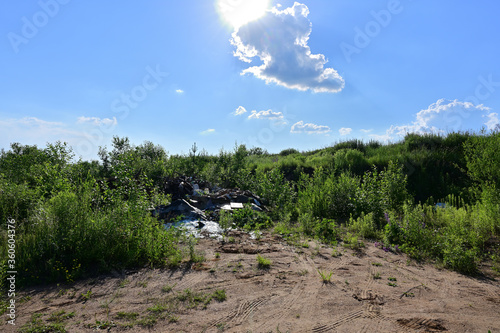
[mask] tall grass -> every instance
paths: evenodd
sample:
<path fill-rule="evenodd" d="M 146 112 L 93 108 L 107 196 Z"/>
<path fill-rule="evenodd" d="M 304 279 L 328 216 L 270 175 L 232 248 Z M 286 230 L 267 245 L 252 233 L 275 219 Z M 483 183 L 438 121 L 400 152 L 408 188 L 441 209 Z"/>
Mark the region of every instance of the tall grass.
<path fill-rule="evenodd" d="M 193 176 L 223 187 L 236 187 L 251 191 L 260 196 L 269 209 L 267 213 L 257 213 L 249 207 L 233 214 L 222 214 L 220 222 L 250 229 L 274 227 L 284 233 L 317 238 L 326 243 L 335 243 L 346 232 L 352 240 L 361 237 L 377 240 L 390 249 L 396 246 L 416 259 L 435 260 L 452 269 L 469 274 L 477 270 L 479 262 L 487 257 L 500 258 L 500 250 L 491 247 L 500 234 L 500 133 L 452 133 L 446 136 L 409 134 L 400 142 L 383 145 L 377 142 L 348 141 L 310 152 L 287 149 L 275 155 L 261 149 L 240 145 L 212 156 L 194 145 L 188 154 L 171 156 L 161 147 L 149 142 L 134 147 L 126 138 L 113 137 L 112 150 L 100 149 L 100 161 L 73 161 L 71 150 L 63 143 L 49 144 L 45 149 L 12 143 L 10 151 L 0 151 L 0 242 L 5 245 L 7 237 L 6 220 L 16 219 L 16 261 L 20 282 L 25 285 L 54 281 L 70 281 L 88 273 L 105 271 L 112 268 L 151 265 L 177 265 L 183 256 L 179 244 L 182 238 L 174 229 L 167 230 L 148 212 L 151 207 L 168 202 L 168 196 L 161 192 L 165 178 L 181 175 Z M 7 258 L 6 246 L 0 246 L 0 258 Z M 5 259 L 1 263 L 0 275 L 6 272 Z M 435 207 L 436 202 L 447 202 L 446 208 Z"/>

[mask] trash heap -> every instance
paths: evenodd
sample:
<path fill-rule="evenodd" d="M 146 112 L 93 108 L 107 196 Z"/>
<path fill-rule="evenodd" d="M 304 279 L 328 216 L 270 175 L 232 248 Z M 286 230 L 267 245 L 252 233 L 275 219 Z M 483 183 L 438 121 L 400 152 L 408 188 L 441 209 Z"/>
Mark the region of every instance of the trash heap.
<path fill-rule="evenodd" d="M 167 228 L 173 227 L 184 227 L 197 236 L 207 235 L 213 237 L 220 237 L 223 231 L 217 222 L 221 210 L 231 211 L 244 208 L 243 204 L 250 204 L 253 209 L 259 211 L 267 211 L 267 209 L 262 203 L 261 198 L 249 191 L 243 191 L 239 189 L 228 189 L 211 186 L 206 182 L 198 180 L 192 177 L 181 176 L 173 179 L 167 179 L 163 188 L 163 192 L 172 196 L 172 202 L 168 205 L 161 205 L 155 208 L 152 212 L 153 215 L 164 222 Z"/>

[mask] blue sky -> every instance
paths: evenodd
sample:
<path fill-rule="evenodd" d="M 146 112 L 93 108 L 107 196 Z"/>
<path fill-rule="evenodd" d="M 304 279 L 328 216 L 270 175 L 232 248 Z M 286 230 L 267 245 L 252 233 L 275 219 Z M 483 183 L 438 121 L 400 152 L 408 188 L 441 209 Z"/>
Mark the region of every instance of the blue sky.
<path fill-rule="evenodd" d="M 233 149 L 236 142 L 277 152 L 290 147 L 305 150 L 321 148 L 346 139 L 397 141 L 407 132 L 441 132 L 492 129 L 499 123 L 500 83 L 499 3 L 492 1 L 471 2 L 416 0 L 354 1 L 314 0 L 297 2 L 256 0 L 112 1 L 41 0 L 6 2 L 0 17 L 0 148 L 8 148 L 12 141 L 44 147 L 47 142 L 66 141 L 83 159 L 95 158 L 99 146 L 109 146 L 113 136 L 127 136 L 135 144 L 151 141 L 164 147 L 170 154 L 187 153 L 194 142 L 209 153 Z M 246 14 L 255 12 L 257 18 L 245 23 Z"/>

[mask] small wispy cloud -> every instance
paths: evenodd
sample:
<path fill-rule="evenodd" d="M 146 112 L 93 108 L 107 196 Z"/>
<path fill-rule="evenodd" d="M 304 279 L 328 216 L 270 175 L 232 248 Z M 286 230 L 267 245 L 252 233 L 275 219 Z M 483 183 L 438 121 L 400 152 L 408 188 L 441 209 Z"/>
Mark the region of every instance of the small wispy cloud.
<path fill-rule="evenodd" d="M 340 128 L 339 131 L 340 135 L 343 136 L 348 135 L 352 132 L 352 128 Z"/>
<path fill-rule="evenodd" d="M 242 115 L 243 114 L 247 112 L 247 110 L 242 106 L 238 106 L 238 107 L 232 114 L 236 116 Z"/>
<path fill-rule="evenodd" d="M 214 129 L 208 129 L 199 133 L 201 134 L 199 135 L 208 135 L 213 134 L 217 131 Z"/>
<path fill-rule="evenodd" d="M 175 92 L 179 94 L 185 93 L 184 92 L 184 90 L 180 89 L 176 89 Z"/>
<path fill-rule="evenodd" d="M 258 111 L 254 110 L 250 112 L 252 113 L 248 116 L 248 119 L 268 119 L 272 120 L 283 119 L 284 117 L 283 113 L 281 112 L 275 112 L 270 109 L 266 111 Z"/>
<path fill-rule="evenodd" d="M 103 119 L 96 117 L 86 117 L 82 116 L 77 119 L 77 123 L 80 124 L 90 124 L 96 126 L 115 126 L 117 125 L 117 121 L 116 117 L 110 118 L 103 118 Z"/>
<path fill-rule="evenodd" d="M 486 126 L 488 130 L 494 130 L 500 128 L 500 120 L 498 114 L 499 113 L 493 113 L 493 112 L 487 115 L 483 115 L 483 117 L 489 118 L 488 119 L 485 123 Z"/>
<path fill-rule="evenodd" d="M 64 141 L 71 142 L 78 138 L 80 139 L 84 137 L 84 133 L 74 129 L 67 125 L 61 122 L 46 121 L 35 117 L 25 117 L 16 119 L 12 118 L 8 119 L 0 119 L 0 142 L 9 141 L 20 141 L 20 137 L 24 141 L 28 141 L 42 143 L 57 141 Z"/>
<path fill-rule="evenodd" d="M 322 134 L 330 132 L 331 130 L 328 126 L 322 125 L 318 125 L 311 123 L 304 123 L 304 121 L 300 121 L 292 125 L 290 132 L 293 133 L 297 133 L 318 134 Z"/>
<path fill-rule="evenodd" d="M 361 129 L 360 131 L 366 134 L 371 132 L 374 130 L 372 129 Z"/>

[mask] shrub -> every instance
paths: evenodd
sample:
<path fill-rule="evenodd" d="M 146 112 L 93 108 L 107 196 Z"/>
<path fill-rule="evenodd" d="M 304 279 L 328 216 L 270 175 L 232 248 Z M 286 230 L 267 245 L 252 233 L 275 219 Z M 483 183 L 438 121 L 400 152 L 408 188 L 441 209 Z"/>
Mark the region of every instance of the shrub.
<path fill-rule="evenodd" d="M 338 232 L 338 227 L 335 221 L 330 219 L 328 219 L 322 218 L 314 227 L 314 235 L 323 241 L 327 243 L 331 243 L 335 242 L 338 236 L 339 230 Z"/>
<path fill-rule="evenodd" d="M 98 191 L 95 183 L 87 183 L 82 186 L 78 193 L 63 191 L 39 206 L 26 224 L 17 230 L 16 239 L 17 252 L 16 265 L 23 273 L 20 279 L 20 284 L 61 281 L 72 281 L 85 272 L 102 272 L 114 267 L 129 267 L 146 263 L 154 265 L 167 265 L 166 258 L 177 256 L 179 251 L 177 245 L 179 237 L 175 230 L 166 230 L 144 209 L 145 203 L 135 205 L 118 199 L 114 200 L 114 206 L 99 210 L 92 210 L 92 201 L 94 193 Z"/>
<path fill-rule="evenodd" d="M 369 167 L 368 163 L 362 152 L 358 150 L 352 149 L 340 149 L 335 153 L 334 158 L 334 162 L 335 168 L 338 173 L 348 171 L 359 175 L 366 171 Z"/>
<path fill-rule="evenodd" d="M 348 225 L 349 230 L 350 230 L 363 237 L 368 238 L 379 239 L 381 236 L 374 218 L 374 213 L 372 212 L 367 214 L 362 213 L 360 217 L 355 220 L 352 216 L 349 220 Z"/>

